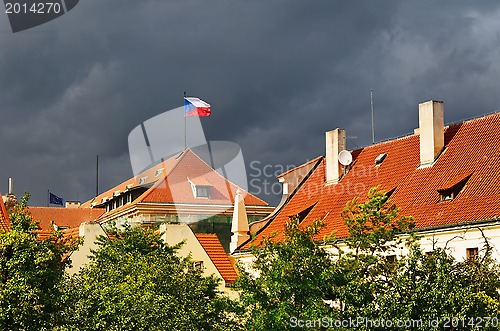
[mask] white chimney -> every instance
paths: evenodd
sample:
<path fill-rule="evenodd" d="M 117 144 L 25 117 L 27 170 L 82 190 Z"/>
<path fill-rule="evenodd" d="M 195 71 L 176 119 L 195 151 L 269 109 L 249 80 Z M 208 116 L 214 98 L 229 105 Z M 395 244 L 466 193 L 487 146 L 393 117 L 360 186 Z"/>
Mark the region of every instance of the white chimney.
<path fill-rule="evenodd" d="M 237 189 L 235 198 L 231 231 L 234 234 L 231 236 L 230 249 L 230 253 L 232 253 L 242 244 L 247 240 L 250 239 L 249 231 L 249 227 L 245 204 L 244 199 L 241 193 L 241 189 Z"/>
<path fill-rule="evenodd" d="M 346 131 L 343 129 L 336 128 L 338 129 L 326 132 L 326 180 L 327 184 L 333 184 L 338 182 L 342 173 L 341 167 L 338 160 L 338 156 L 341 151 L 346 149 Z"/>
<path fill-rule="evenodd" d="M 419 125 L 420 147 L 420 163 L 421 167 L 428 167 L 432 165 L 436 158 L 441 152 L 444 146 L 444 103 L 441 101 L 431 101 L 433 100 L 419 104 Z"/>
<path fill-rule="evenodd" d="M 8 189 L 8 194 L 12 194 L 13 192 L 12 178 L 10 177 L 9 176 Z"/>

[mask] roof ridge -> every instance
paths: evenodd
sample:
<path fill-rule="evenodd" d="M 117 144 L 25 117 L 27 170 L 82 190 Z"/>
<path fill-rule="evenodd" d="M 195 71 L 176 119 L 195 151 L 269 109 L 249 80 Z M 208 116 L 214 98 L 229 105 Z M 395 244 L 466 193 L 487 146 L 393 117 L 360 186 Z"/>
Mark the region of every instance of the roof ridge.
<path fill-rule="evenodd" d="M 289 173 L 298 169 L 306 166 L 307 165 L 316 161 L 323 156 L 321 155 L 320 155 L 315 158 L 307 161 L 304 163 L 286 171 L 281 174 L 275 177 L 282 177 Z"/>
<path fill-rule="evenodd" d="M 249 191 L 244 189 L 235 183 L 234 183 L 225 177 L 220 174 L 210 165 L 206 162 L 199 156 L 193 151 L 189 148 L 187 148 L 186 151 L 190 151 L 192 155 L 193 155 L 203 163 L 209 168 L 218 176 L 224 180 L 225 182 L 230 184 L 236 186 L 236 188 L 241 190 L 246 193 L 245 196 L 248 195 L 252 196 L 254 198 L 259 200 L 266 205 L 269 206 L 269 204 L 265 201 L 249 192 Z M 231 196 L 231 190 L 229 190 L 229 200 L 230 200 L 233 205 L 235 196 Z"/>
<path fill-rule="evenodd" d="M 474 121 L 484 119 L 493 115 L 500 114 L 500 110 L 499 110 L 471 117 L 450 122 L 444 124 L 445 129 L 452 126 L 465 123 Z M 370 144 L 353 149 L 353 151 L 375 146 L 381 143 L 385 143 L 400 139 L 409 138 L 416 135 L 414 132 L 407 132 L 400 135 L 384 139 L 381 140 L 373 144 Z"/>

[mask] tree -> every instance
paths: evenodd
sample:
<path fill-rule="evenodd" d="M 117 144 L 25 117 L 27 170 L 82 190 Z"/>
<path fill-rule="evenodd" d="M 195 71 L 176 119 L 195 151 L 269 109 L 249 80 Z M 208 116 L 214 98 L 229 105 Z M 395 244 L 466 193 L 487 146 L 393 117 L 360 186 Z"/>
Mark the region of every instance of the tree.
<path fill-rule="evenodd" d="M 246 307 L 247 319 L 246 325 L 248 330 L 285 330 L 290 328 L 294 319 L 307 320 L 313 320 L 330 315 L 333 311 L 327 303 L 332 297 L 332 286 L 334 282 L 332 278 L 332 260 L 326 251 L 315 242 L 314 238 L 322 224 L 319 220 L 311 226 L 301 228 L 297 217 L 292 217 L 286 224 L 283 241 L 276 241 L 273 237 L 264 239 L 261 248 L 253 247 L 255 259 L 252 265 L 252 270 L 241 270 L 242 274 L 236 282 L 236 287 L 241 291 L 240 296 L 241 304 Z"/>
<path fill-rule="evenodd" d="M 410 230 L 415 226 L 412 217 L 404 216 L 399 216 L 400 209 L 391 201 L 385 191 L 381 190 L 377 187 L 372 187 L 367 194 L 368 201 L 360 204 L 358 196 L 347 203 L 341 215 L 345 222 L 348 228 L 349 236 L 345 241 L 349 248 L 354 250 L 356 255 L 361 251 L 370 254 L 386 252 L 401 243 L 398 239 L 397 235 Z"/>
<path fill-rule="evenodd" d="M 91 262 L 77 274 L 67 279 L 63 288 L 67 289 L 64 299 L 66 308 L 63 313 L 67 325 L 61 329 L 71 330 L 228 330 L 232 329 L 231 301 L 217 292 L 218 280 L 213 277 L 202 277 L 202 271 L 194 268 L 191 259 L 179 257 L 176 252 L 180 246 L 171 247 L 164 243 L 159 233 L 138 227 L 128 227 L 121 231 L 116 229 L 110 230 L 111 238 L 103 237 L 98 239 L 99 248 L 92 255 Z"/>
<path fill-rule="evenodd" d="M 445 248 L 437 248 L 430 254 L 424 254 L 419 244 L 419 237 L 410 233 L 414 225 L 411 217 L 399 216 L 399 210 L 387 197 L 383 191 L 373 188 L 368 192 L 369 201 L 360 204 L 357 198 L 347 203 L 343 215 L 349 230 L 350 237 L 346 239 L 346 244 L 355 252 L 341 257 L 334 265 L 336 275 L 342 280 L 336 288 L 342 304 L 342 318 L 363 317 L 371 320 L 410 321 L 421 321 L 422 325 L 412 325 L 411 330 L 427 330 L 437 327 L 441 329 L 472 329 L 497 330 L 498 326 L 495 321 L 487 326 L 486 319 L 478 328 L 478 317 L 497 317 L 500 312 L 500 293 L 500 270 L 497 263 L 491 259 L 491 248 L 486 241 L 487 250 L 481 258 L 458 263 Z M 395 260 L 387 259 L 387 254 L 393 254 L 392 249 L 404 243 L 397 237 L 405 231 L 407 235 L 405 243 L 409 252 Z M 366 327 L 360 329 L 371 330 L 384 328 Z"/>
<path fill-rule="evenodd" d="M 385 192 L 374 186 L 367 192 L 367 202 L 360 202 L 358 197 L 348 201 L 341 215 L 347 225 L 349 236 L 343 240 L 350 250 L 346 255 L 341 250 L 339 256 L 334 265 L 334 273 L 338 282 L 335 289 L 339 304 L 340 312 L 344 318 L 356 318 L 367 314 L 366 307 L 375 302 L 379 294 L 388 289 L 395 265 L 392 260 L 385 256 L 393 254 L 393 249 L 402 243 L 397 235 L 409 231 L 415 226 L 411 217 L 399 216 L 399 209 L 389 198 Z M 414 237 L 410 236 L 410 240 L 414 240 Z"/>
<path fill-rule="evenodd" d="M 61 232 L 53 232 L 48 238 L 40 239 L 37 233 L 37 223 L 32 218 L 27 208 L 29 197 L 28 193 L 22 199 L 20 203 L 14 207 L 10 215 L 11 227 L 10 232 L 0 233 L 0 329 L 5 330 L 48 330 L 58 323 L 59 299 L 61 293 L 58 285 L 64 274 L 64 270 L 70 263 L 69 259 L 63 259 L 66 255 L 77 247 L 77 243 L 64 239 Z"/>
<path fill-rule="evenodd" d="M 241 291 L 242 304 L 247 308 L 248 330 L 284 330 L 292 328 L 291 318 L 320 322 L 306 328 L 317 330 L 326 329 L 332 325 L 322 323 L 324 317 L 342 321 L 358 320 L 375 322 L 353 325 L 354 329 L 369 330 L 381 330 L 387 328 L 379 322 L 408 323 L 396 328 L 416 330 L 443 329 L 458 330 L 465 329 L 498 330 L 500 309 L 500 270 L 498 265 L 491 257 L 492 248 L 486 239 L 486 251 L 477 259 L 458 262 L 444 249 L 437 248 L 430 256 L 423 252 L 419 244 L 419 237 L 412 232 L 414 225 L 412 218 L 399 215 L 399 210 L 382 190 L 371 188 L 364 203 L 358 197 L 348 202 L 342 214 L 349 231 L 349 237 L 342 239 L 349 249 L 346 253 L 338 248 L 338 254 L 333 257 L 314 241 L 314 237 L 322 223 L 318 221 L 311 228 L 301 228 L 296 218 L 287 223 L 283 241 L 277 241 L 275 237 L 265 239 L 261 248 L 254 247 L 255 260 L 251 271 L 244 271 L 237 283 Z M 396 257 L 393 249 L 401 245 L 406 245 L 407 255 Z M 488 325 L 487 317 L 493 318 Z"/>

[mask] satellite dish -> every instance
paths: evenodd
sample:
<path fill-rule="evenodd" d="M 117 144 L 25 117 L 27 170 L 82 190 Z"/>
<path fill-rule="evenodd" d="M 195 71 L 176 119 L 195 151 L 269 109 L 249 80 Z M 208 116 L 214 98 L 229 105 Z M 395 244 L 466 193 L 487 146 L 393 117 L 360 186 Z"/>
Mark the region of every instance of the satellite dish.
<path fill-rule="evenodd" d="M 346 150 L 343 150 L 339 153 L 338 158 L 340 163 L 345 166 L 351 164 L 352 160 L 352 156 L 350 152 Z"/>

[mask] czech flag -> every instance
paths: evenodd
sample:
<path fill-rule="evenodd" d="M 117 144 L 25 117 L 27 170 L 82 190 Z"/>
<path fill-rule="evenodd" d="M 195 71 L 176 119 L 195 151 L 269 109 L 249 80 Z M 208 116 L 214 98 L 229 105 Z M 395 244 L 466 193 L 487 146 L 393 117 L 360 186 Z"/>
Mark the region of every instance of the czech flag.
<path fill-rule="evenodd" d="M 210 104 L 206 103 L 206 102 L 198 98 L 192 97 L 185 97 L 184 100 L 184 115 L 185 117 L 190 116 L 210 116 L 211 114 Z"/>

